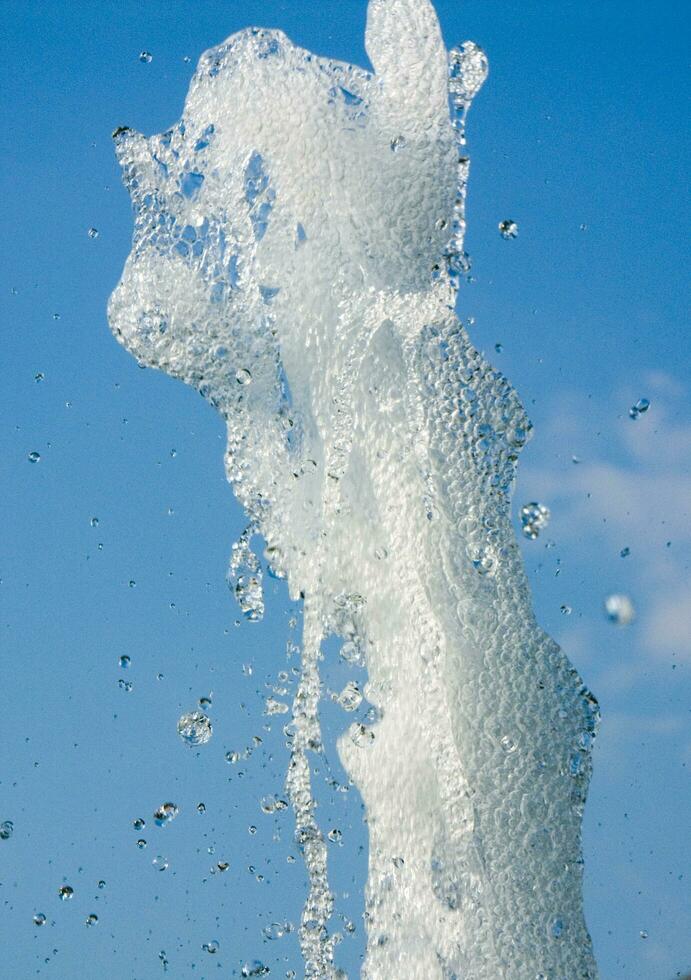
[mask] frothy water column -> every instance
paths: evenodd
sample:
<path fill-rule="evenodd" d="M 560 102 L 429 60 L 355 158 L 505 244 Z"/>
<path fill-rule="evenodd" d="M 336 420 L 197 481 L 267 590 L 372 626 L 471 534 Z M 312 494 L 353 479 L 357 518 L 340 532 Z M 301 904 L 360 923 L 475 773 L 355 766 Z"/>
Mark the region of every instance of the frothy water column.
<path fill-rule="evenodd" d="M 582 911 L 580 825 L 590 771 L 590 750 L 598 719 L 597 704 L 556 644 L 538 628 L 509 514 L 516 459 L 532 428 L 514 390 L 473 347 L 454 311 L 457 287 L 469 270 L 463 247 L 467 168 L 465 115 L 488 70 L 483 52 L 470 42 L 447 52 L 433 7 L 427 0 L 369 0 L 366 45 L 374 74 L 297 49 L 281 32 L 247 29 L 201 56 L 181 121 L 163 135 L 148 138 L 123 127 L 115 142 L 135 211 L 134 245 L 108 310 L 113 333 L 141 363 L 162 369 L 196 387 L 228 421 L 227 476 L 248 516 L 248 529 L 233 549 L 229 577 L 242 610 L 252 620 L 262 615 L 261 563 L 251 550 L 252 534 L 264 536 L 267 562 L 305 604 L 301 677 L 288 730 L 291 752 L 287 783 L 310 884 L 300 930 L 306 976 L 336 978 L 326 851 L 310 783 L 311 760 L 321 751 L 319 662 L 324 638 L 335 633 L 347 644 L 348 658 L 367 667 L 371 724 L 354 723 L 339 741 L 340 759 L 365 801 L 370 839 L 365 915 L 369 941 L 362 975 L 370 980 L 594 979 L 596 970 Z"/>

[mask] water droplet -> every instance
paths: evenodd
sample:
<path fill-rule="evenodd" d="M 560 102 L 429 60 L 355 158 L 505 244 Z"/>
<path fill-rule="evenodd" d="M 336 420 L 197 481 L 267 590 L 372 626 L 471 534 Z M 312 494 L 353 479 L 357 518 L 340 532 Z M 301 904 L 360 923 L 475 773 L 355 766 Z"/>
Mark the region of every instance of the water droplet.
<path fill-rule="evenodd" d="M 132 579 L 128 581 L 128 585 L 131 590 L 132 589 L 136 587 L 136 581 Z"/>
<path fill-rule="evenodd" d="M 191 746 L 195 746 L 207 743 L 212 738 L 212 726 L 208 717 L 200 711 L 194 711 L 194 712 L 183 714 L 178 721 L 177 726 L 178 734 L 185 743 Z"/>
<path fill-rule="evenodd" d="M 560 607 L 560 610 L 562 614 L 568 616 L 572 614 L 572 608 L 566 604 L 562 604 Z"/>
<path fill-rule="evenodd" d="M 645 940 L 648 938 L 649 934 L 646 930 L 641 930 L 639 934 L 641 939 Z"/>
<path fill-rule="evenodd" d="M 339 829 L 335 828 L 330 830 L 327 835 L 329 840 L 333 843 L 341 844 L 342 838 L 342 833 Z"/>
<path fill-rule="evenodd" d="M 628 596 L 620 594 L 612 594 L 605 599 L 604 606 L 607 617 L 609 621 L 619 626 L 625 626 L 631 623 L 635 617 L 635 609 L 631 600 Z"/>
<path fill-rule="evenodd" d="M 640 398 L 629 410 L 629 416 L 632 420 L 636 420 L 641 415 L 648 411 L 650 404 L 649 398 Z"/>
<path fill-rule="evenodd" d="M 159 826 L 164 826 L 171 822 L 179 813 L 179 809 L 174 803 L 166 802 L 159 807 L 154 813 L 154 819 L 158 827 Z"/>
<path fill-rule="evenodd" d="M 58 893 L 59 896 L 62 901 L 66 901 L 71 899 L 73 897 L 74 891 L 72 887 L 68 885 L 64 885 L 59 888 Z"/>
<path fill-rule="evenodd" d="M 244 386 L 250 384 L 252 380 L 251 372 L 247 368 L 242 368 L 237 370 L 236 375 L 236 379 L 237 383 Z"/>
<path fill-rule="evenodd" d="M 122 655 L 119 659 L 119 665 L 121 669 L 126 669 L 130 667 L 131 662 L 131 658 L 127 655 Z"/>
<path fill-rule="evenodd" d="M 622 548 L 620 552 L 620 557 L 623 558 L 628 557 L 630 554 L 630 549 L 627 545 L 626 547 Z"/>
<path fill-rule="evenodd" d="M 363 696 L 358 686 L 354 681 L 350 681 L 346 685 L 338 697 L 338 703 L 344 710 L 350 712 L 356 710 L 362 702 Z"/>
<path fill-rule="evenodd" d="M 85 924 L 88 928 L 98 923 L 98 916 L 94 913 L 91 913 L 86 917 Z"/>
<path fill-rule="evenodd" d="M 535 540 L 539 535 L 540 531 L 548 525 L 551 515 L 549 508 L 538 502 L 529 502 L 521 507 L 520 514 L 523 535 L 531 540 Z"/>
<path fill-rule="evenodd" d="M 201 814 L 205 812 L 206 811 L 206 807 L 204 803 L 200 801 L 197 805 L 197 811 Z"/>
<path fill-rule="evenodd" d="M 516 222 L 510 219 L 505 219 L 499 223 L 498 228 L 503 239 L 515 239 L 518 234 L 518 226 Z"/>
<path fill-rule="evenodd" d="M 148 51 L 142 50 L 139 55 L 140 62 L 148 64 L 152 62 L 154 56 Z"/>
<path fill-rule="evenodd" d="M 271 925 L 265 926 L 262 930 L 262 935 L 269 939 L 282 939 L 286 933 L 291 931 L 279 922 L 272 922 Z"/>
<path fill-rule="evenodd" d="M 507 735 L 503 735 L 500 739 L 500 744 L 503 750 L 508 754 L 512 753 L 516 750 L 517 746 L 515 742 Z"/>
<path fill-rule="evenodd" d="M 240 759 L 240 753 L 236 751 L 228 751 L 225 755 L 226 762 L 230 764 L 236 764 Z"/>
<path fill-rule="evenodd" d="M 33 917 L 33 921 L 36 926 L 41 926 L 45 924 L 46 918 L 45 914 L 41 913 L 36 913 Z"/>
<path fill-rule="evenodd" d="M 120 678 L 118 681 L 119 688 L 127 693 L 131 693 L 133 689 L 133 682 Z"/>
<path fill-rule="evenodd" d="M 40 453 L 36 451 L 33 451 L 28 454 L 28 460 L 33 463 L 37 463 L 41 458 Z"/>
<path fill-rule="evenodd" d="M 144 818 L 136 818 L 133 822 L 133 827 L 136 831 L 140 831 L 144 829 L 146 825 Z"/>
<path fill-rule="evenodd" d="M 58 320 L 60 319 L 60 314 L 56 312 L 54 313 L 53 314 L 53 319 L 57 321 Z"/>
<path fill-rule="evenodd" d="M 99 880 L 98 883 L 98 887 L 99 889 L 103 889 L 106 887 L 106 883 L 105 880 Z"/>
<path fill-rule="evenodd" d="M 152 860 L 152 864 L 155 869 L 159 871 L 165 871 L 168 867 L 168 861 L 166 858 L 159 854 Z"/>
<path fill-rule="evenodd" d="M 374 741 L 375 737 L 375 733 L 369 728 L 363 724 L 355 723 L 350 726 L 349 733 L 351 739 L 354 744 L 359 747 L 364 747 Z"/>
<path fill-rule="evenodd" d="M 5 840 L 9 839 L 12 835 L 14 831 L 14 826 L 12 820 L 7 820 L 0 823 L 0 840 Z"/>
<path fill-rule="evenodd" d="M 207 696 L 203 696 L 198 699 L 199 706 L 202 710 L 206 710 L 210 708 L 212 704 L 212 699 L 211 694 Z"/>
<path fill-rule="evenodd" d="M 89 238 L 92 239 L 96 239 L 99 235 L 99 230 L 92 226 L 88 229 L 87 233 Z"/>
<path fill-rule="evenodd" d="M 258 960 L 255 960 L 251 963 L 245 963 L 242 968 L 241 975 L 244 978 L 266 976 L 271 970 Z"/>
<path fill-rule="evenodd" d="M 566 926 L 563 920 L 558 917 L 551 922 L 549 931 L 551 938 L 557 940 L 562 938 L 566 930 Z"/>
<path fill-rule="evenodd" d="M 92 516 L 90 520 L 90 526 L 94 528 L 98 526 L 99 524 L 99 518 L 95 516 Z"/>
<path fill-rule="evenodd" d="M 35 374 L 34 379 L 35 383 L 39 383 L 43 381 L 45 376 L 44 373 L 39 371 Z"/>
<path fill-rule="evenodd" d="M 217 940 L 211 940 L 211 941 L 202 945 L 203 950 L 210 954 L 215 954 L 218 952 L 220 945 Z"/>
<path fill-rule="evenodd" d="M 229 863 L 224 861 L 219 861 L 216 866 L 219 872 L 224 873 L 229 869 Z"/>
<path fill-rule="evenodd" d="M 141 838 L 136 841 L 136 845 L 138 849 L 145 849 L 147 846 L 147 842 L 145 839 Z"/>
<path fill-rule="evenodd" d="M 503 344 L 500 342 L 496 342 L 495 345 L 495 351 L 498 353 L 502 353 L 504 348 L 503 349 Z"/>
<path fill-rule="evenodd" d="M 286 714 L 289 710 L 289 706 L 283 702 L 280 702 L 270 697 L 265 700 L 265 714 L 269 715 Z"/>

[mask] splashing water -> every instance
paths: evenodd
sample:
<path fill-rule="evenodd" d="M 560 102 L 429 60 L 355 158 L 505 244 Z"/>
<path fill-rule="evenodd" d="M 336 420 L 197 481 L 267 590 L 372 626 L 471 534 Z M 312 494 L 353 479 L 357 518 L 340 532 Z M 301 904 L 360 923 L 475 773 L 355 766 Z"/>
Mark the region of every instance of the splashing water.
<path fill-rule="evenodd" d="M 310 781 L 311 759 L 321 751 L 319 658 L 325 636 L 339 634 L 369 673 L 362 694 L 373 707 L 370 724 L 355 723 L 339 740 L 339 756 L 365 801 L 370 839 L 366 910 L 368 948 L 362 975 L 369 980 L 534 977 L 594 978 L 597 973 L 582 912 L 580 825 L 590 771 L 590 747 L 598 720 L 597 703 L 555 643 L 537 627 L 510 517 L 509 500 L 518 453 L 529 437 L 531 425 L 510 383 L 474 349 L 454 312 L 457 287 L 470 270 L 463 244 L 468 157 L 464 154 L 466 114 L 488 71 L 484 52 L 470 41 L 447 53 L 433 7 L 427 0 L 370 0 L 365 43 L 375 73 L 317 57 L 296 47 L 279 31 L 247 29 L 201 56 L 181 121 L 168 132 L 148 138 L 122 127 L 113 135 L 136 215 L 133 248 L 108 309 L 113 333 L 141 363 L 162 369 L 196 387 L 228 422 L 227 476 L 251 523 L 232 554 L 229 581 L 248 619 L 263 613 L 259 559 L 248 548 L 251 534 L 262 534 L 272 571 L 287 580 L 292 598 L 304 597 L 304 630 L 287 785 L 310 884 L 299 930 L 307 977 L 338 977 L 329 920 L 334 902 L 327 879 L 327 829 L 318 826 Z M 347 709 L 361 692 L 353 685 L 342 698 Z"/>

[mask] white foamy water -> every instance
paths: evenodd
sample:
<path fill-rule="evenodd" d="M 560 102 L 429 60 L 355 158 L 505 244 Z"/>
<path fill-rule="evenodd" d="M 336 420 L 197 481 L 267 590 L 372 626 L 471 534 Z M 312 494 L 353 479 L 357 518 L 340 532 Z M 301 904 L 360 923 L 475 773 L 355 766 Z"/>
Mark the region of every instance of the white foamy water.
<path fill-rule="evenodd" d="M 159 137 L 119 130 L 115 142 L 135 211 L 134 245 L 108 310 L 113 333 L 141 363 L 162 369 L 196 387 L 228 421 L 227 476 L 248 516 L 248 530 L 233 551 L 228 581 L 248 619 L 263 613 L 260 564 L 250 549 L 252 532 L 263 535 L 272 571 L 286 576 L 292 597 L 304 596 L 303 674 L 295 700 L 291 758 L 287 782 L 310 882 L 300 932 L 307 977 L 336 977 L 324 830 L 318 824 L 310 783 L 311 762 L 321 746 L 319 656 L 324 637 L 338 633 L 368 668 L 365 696 L 377 720 L 352 724 L 338 743 L 342 762 L 364 798 L 370 839 L 366 902 L 367 954 L 362 976 L 372 980 L 592 979 L 597 974 L 582 912 L 580 827 L 598 706 L 559 648 L 537 625 L 510 518 L 510 496 L 517 457 L 532 428 L 510 383 L 474 349 L 454 311 L 457 286 L 469 269 L 463 246 L 467 162 L 464 131 L 466 111 L 487 74 L 485 55 L 470 42 L 447 53 L 433 7 L 425 0 L 370 0 L 365 43 L 375 74 L 297 49 L 281 32 L 247 29 L 201 57 L 180 122 Z"/>

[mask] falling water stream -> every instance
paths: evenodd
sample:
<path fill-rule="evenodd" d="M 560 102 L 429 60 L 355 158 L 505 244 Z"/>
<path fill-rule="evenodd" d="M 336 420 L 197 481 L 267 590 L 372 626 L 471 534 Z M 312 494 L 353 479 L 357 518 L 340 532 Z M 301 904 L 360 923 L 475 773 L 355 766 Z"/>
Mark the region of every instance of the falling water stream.
<path fill-rule="evenodd" d="M 580 831 L 598 705 L 560 649 L 537 625 L 509 513 L 516 461 L 532 427 L 511 384 L 474 349 L 455 311 L 458 289 L 470 271 L 463 243 L 468 162 L 465 145 L 466 114 L 488 71 L 484 53 L 470 41 L 448 52 L 429 0 L 370 0 L 365 41 L 373 72 L 318 57 L 293 45 L 280 31 L 248 29 L 201 55 L 179 124 L 149 139 L 124 127 L 114 137 L 136 218 L 132 250 L 108 310 L 113 334 L 142 364 L 158 368 L 198 388 L 227 422 L 226 474 L 247 515 L 248 529 L 232 549 L 229 579 L 245 617 L 262 617 L 262 561 L 251 549 L 255 534 L 266 542 L 264 561 L 304 603 L 301 674 L 293 706 L 287 785 L 309 881 L 299 932 L 307 977 L 336 978 L 325 836 L 309 782 L 313 759 L 321 752 L 319 663 L 326 637 L 337 635 L 367 670 L 368 723 L 354 723 L 339 740 L 340 761 L 364 798 L 369 834 L 369 866 L 364 910 L 368 939 L 362 976 L 371 980 L 538 980 L 577 980 L 598 975 L 583 917 Z"/>

